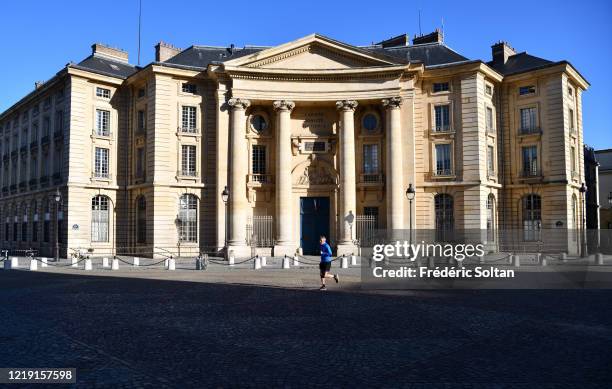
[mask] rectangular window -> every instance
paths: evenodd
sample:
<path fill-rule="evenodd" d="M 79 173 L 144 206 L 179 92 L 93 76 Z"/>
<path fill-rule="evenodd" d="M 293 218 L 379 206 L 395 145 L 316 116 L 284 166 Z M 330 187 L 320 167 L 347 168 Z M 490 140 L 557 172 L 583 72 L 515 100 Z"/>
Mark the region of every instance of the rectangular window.
<path fill-rule="evenodd" d="M 32 126 L 31 135 L 31 142 L 37 142 L 38 140 L 38 124 L 34 123 Z"/>
<path fill-rule="evenodd" d="M 37 178 L 38 170 L 38 162 L 36 157 L 34 157 L 31 159 L 30 166 L 30 179 L 32 180 Z"/>
<path fill-rule="evenodd" d="M 363 144 L 363 172 L 366 176 L 365 181 L 368 182 L 367 175 L 378 175 L 379 171 L 379 155 L 378 144 Z"/>
<path fill-rule="evenodd" d="M 434 107 L 435 113 L 435 131 L 439 132 L 446 131 L 450 131 L 450 105 L 438 105 Z"/>
<path fill-rule="evenodd" d="M 527 177 L 539 176 L 539 171 L 537 150 L 537 146 L 527 146 L 522 148 L 523 164 L 523 176 Z"/>
<path fill-rule="evenodd" d="M 379 221 L 378 223 L 379 215 L 379 208 L 377 207 L 364 207 L 364 216 L 371 219 L 374 225 L 372 227 L 374 230 L 378 229 L 378 227 Z"/>
<path fill-rule="evenodd" d="M 197 87 L 195 84 L 187 83 L 183 83 L 182 86 L 182 91 L 183 93 L 196 94 L 197 92 Z"/>
<path fill-rule="evenodd" d="M 574 91 L 572 87 L 570 86 L 569 85 L 567 89 L 568 95 L 572 100 L 574 96 Z"/>
<path fill-rule="evenodd" d="M 46 115 L 43 119 L 43 136 L 49 136 L 50 128 L 50 118 L 47 116 Z"/>
<path fill-rule="evenodd" d="M 196 177 L 196 146 L 192 145 L 182 145 L 181 152 L 182 155 L 181 160 L 181 175 L 185 176 Z"/>
<path fill-rule="evenodd" d="M 446 176 L 452 174 L 451 153 L 451 144 L 436 144 L 435 147 L 436 165 L 436 169 L 435 174 L 439 176 Z"/>
<path fill-rule="evenodd" d="M 572 174 L 575 174 L 577 172 L 576 165 L 576 148 L 575 146 L 571 146 L 570 150 L 570 154 L 571 162 L 570 160 L 571 166 L 571 170 Z"/>
<path fill-rule="evenodd" d="M 33 221 L 32 234 L 32 240 L 33 242 L 37 242 L 38 240 L 38 223 L 37 221 Z"/>
<path fill-rule="evenodd" d="M 98 109 L 96 109 L 96 134 L 99 136 L 110 136 L 110 111 Z"/>
<path fill-rule="evenodd" d="M 28 234 L 27 233 L 28 227 L 28 223 L 26 222 L 22 222 L 21 227 L 22 227 L 21 236 L 21 241 L 26 242 Z"/>
<path fill-rule="evenodd" d="M 492 93 L 493 89 L 491 85 L 486 84 L 485 87 L 485 93 L 490 96 L 492 95 Z"/>
<path fill-rule="evenodd" d="M 139 177 L 144 177 L 144 149 L 143 147 L 139 147 L 136 151 L 136 157 L 137 155 L 136 162 L 136 176 Z"/>
<path fill-rule="evenodd" d="M 95 159 L 94 174 L 96 178 L 109 178 L 109 149 L 105 148 L 95 147 Z"/>
<path fill-rule="evenodd" d="M 528 86 L 523 86 L 519 87 L 519 95 L 524 96 L 522 95 L 526 95 L 535 94 L 536 90 L 535 86 L 533 85 L 526 85 Z"/>
<path fill-rule="evenodd" d="M 487 131 L 492 132 L 494 129 L 494 122 L 493 109 L 490 107 L 486 107 L 486 125 Z"/>
<path fill-rule="evenodd" d="M 145 93 L 145 88 L 139 88 L 137 94 L 138 98 L 141 98 L 145 96 L 146 92 Z"/>
<path fill-rule="evenodd" d="M 183 132 L 196 133 L 196 106 L 182 106 L 182 125 L 181 129 Z"/>
<path fill-rule="evenodd" d="M 575 133 L 575 125 L 574 110 L 570 108 L 569 111 L 569 128 L 571 133 Z"/>
<path fill-rule="evenodd" d="M 442 83 L 433 83 L 433 92 L 435 93 L 449 91 L 449 84 L 448 82 L 444 82 Z"/>
<path fill-rule="evenodd" d="M 254 176 L 254 180 L 258 182 L 265 180 L 265 177 L 256 177 L 259 175 L 263 175 L 267 174 L 266 167 L 266 145 L 252 145 L 252 173 L 255 177 Z"/>
<path fill-rule="evenodd" d="M 495 157 L 494 146 L 490 145 L 488 145 L 487 151 L 488 151 L 487 155 L 488 171 L 489 175 L 493 175 L 495 171 Z"/>
<path fill-rule="evenodd" d="M 64 112 L 61 110 L 57 110 L 55 116 L 55 125 L 54 132 L 57 133 L 61 133 L 63 132 L 64 124 Z"/>
<path fill-rule="evenodd" d="M 139 110 L 137 116 L 138 130 L 141 131 L 145 130 L 146 128 L 146 120 L 145 111 L 143 110 Z"/>
<path fill-rule="evenodd" d="M 43 242 L 47 243 L 48 241 L 49 243 L 50 227 L 50 221 L 47 219 L 46 218 L 43 224 Z"/>
<path fill-rule="evenodd" d="M 537 111 L 535 107 L 528 108 L 524 108 L 520 109 L 520 129 L 521 133 L 525 134 L 534 133 L 537 131 Z"/>
<path fill-rule="evenodd" d="M 97 87 L 96 90 L 96 96 L 105 99 L 110 99 L 110 94 L 111 94 L 110 90 L 105 88 Z"/>

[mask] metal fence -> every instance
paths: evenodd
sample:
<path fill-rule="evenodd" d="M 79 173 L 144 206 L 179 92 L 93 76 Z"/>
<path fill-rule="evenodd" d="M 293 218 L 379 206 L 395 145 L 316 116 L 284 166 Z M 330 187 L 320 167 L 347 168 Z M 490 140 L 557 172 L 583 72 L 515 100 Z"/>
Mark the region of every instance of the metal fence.
<path fill-rule="evenodd" d="M 360 246 L 365 247 L 369 246 L 374 240 L 378 226 L 378 221 L 376 216 L 372 215 L 356 215 L 356 236 L 357 242 Z"/>
<path fill-rule="evenodd" d="M 274 221 L 272 216 L 265 215 L 267 216 L 253 216 L 248 218 L 247 223 L 247 243 L 249 246 L 260 247 L 274 247 Z"/>

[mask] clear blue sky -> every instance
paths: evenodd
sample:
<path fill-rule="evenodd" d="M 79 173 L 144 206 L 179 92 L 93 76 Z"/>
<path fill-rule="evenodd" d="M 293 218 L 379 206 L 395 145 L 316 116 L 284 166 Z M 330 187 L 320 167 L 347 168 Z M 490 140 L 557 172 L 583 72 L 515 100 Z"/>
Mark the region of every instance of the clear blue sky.
<path fill-rule="evenodd" d="M 445 41 L 451 47 L 471 59 L 490 60 L 490 45 L 498 40 L 506 40 L 518 50 L 552 60 L 568 59 L 593 85 L 583 96 L 585 142 L 597 148 L 612 148 L 612 125 L 603 113 L 612 111 L 612 70 L 612 1 L 522 1 L 503 2 L 459 0 L 453 1 L 357 1 L 318 1 L 298 0 L 273 2 L 259 1 L 169 1 L 143 0 L 142 52 L 141 63 L 145 64 L 153 60 L 155 43 L 162 40 L 184 48 L 192 44 L 215 45 L 276 45 L 315 32 L 355 45 L 363 45 L 403 33 L 418 33 L 418 10 L 421 9 L 422 33 L 430 32 L 444 21 Z M 136 63 L 138 0 L 74 1 L 42 1 L 20 0 L 3 2 L 0 17 L 0 113 L 34 88 L 34 81 L 49 79 L 69 61 L 79 61 L 90 54 L 90 45 L 96 41 L 129 50 L 131 62 Z"/>

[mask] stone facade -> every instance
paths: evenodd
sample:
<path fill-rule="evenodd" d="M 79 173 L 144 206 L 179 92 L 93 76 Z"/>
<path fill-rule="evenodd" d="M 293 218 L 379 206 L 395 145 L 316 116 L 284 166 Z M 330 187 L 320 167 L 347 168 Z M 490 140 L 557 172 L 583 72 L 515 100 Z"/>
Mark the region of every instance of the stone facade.
<path fill-rule="evenodd" d="M 494 62 L 464 60 L 430 65 L 423 61 L 402 60 L 378 51 L 381 47 L 359 48 L 317 35 L 311 35 L 277 47 L 244 49 L 240 56 L 232 49 L 216 50 L 195 46 L 182 52 L 169 44 L 158 44 L 156 62 L 120 75 L 128 54 L 96 44 L 92 58 L 110 66 L 108 70 L 72 63 L 0 116 L 2 153 L 0 213 L 4 224 L 0 238 L 2 246 L 16 249 L 34 247 L 46 256 L 53 252 L 56 227 L 62 256 L 77 248 L 92 248 L 95 253 L 134 252 L 142 253 L 220 251 L 226 246 L 239 257 L 249 256 L 255 218 L 270 217 L 273 242 L 260 249 L 277 255 L 294 254 L 305 242 L 305 198 L 329 204 L 328 220 L 317 219 L 340 254 L 355 252 L 359 217 L 369 214 L 379 227 L 391 229 L 432 229 L 436 228 L 471 229 L 525 228 L 527 222 L 540 228 L 582 228 L 579 186 L 584 182 L 581 96 L 589 83 L 566 61 L 515 72 L 503 69 L 521 56 L 504 43 L 493 45 Z M 172 60 L 189 54 L 190 50 L 217 55 L 197 66 Z M 413 47 L 441 44 L 441 33 L 421 37 Z M 524 199 L 536 194 L 539 215 L 533 216 Z M 404 192 L 410 183 L 416 187 L 415 202 L 409 202 Z M 56 190 L 61 196 L 61 203 L 54 202 Z"/>

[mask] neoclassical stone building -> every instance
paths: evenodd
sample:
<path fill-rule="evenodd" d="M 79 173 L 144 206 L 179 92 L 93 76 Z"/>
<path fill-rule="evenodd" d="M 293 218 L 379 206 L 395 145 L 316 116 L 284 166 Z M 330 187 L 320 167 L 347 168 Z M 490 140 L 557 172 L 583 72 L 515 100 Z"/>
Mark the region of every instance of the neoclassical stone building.
<path fill-rule="evenodd" d="M 364 220 L 377 228 L 458 229 L 495 230 L 502 227 L 523 229 L 580 228 L 582 217 L 579 188 L 584 179 L 581 95 L 590 85 L 568 61 L 551 62 L 513 49 L 503 41 L 492 46 L 492 60 L 470 60 L 445 45 L 439 31 L 409 41 L 404 34 L 368 47 L 357 47 L 315 34 L 275 47 L 224 48 L 194 45 L 183 50 L 161 42 L 156 47 L 156 61 L 140 68 L 129 64 L 127 53 L 96 43 L 86 60 L 70 64 L 0 115 L 2 161 L 0 211 L 4 224 L 0 238 L 3 248 L 38 248 L 44 256 L 54 251 L 56 231 L 63 256 L 72 248 L 92 248 L 97 252 L 138 248 L 144 252 L 199 250 L 221 251 L 226 245 L 238 256 L 250 255 L 250 243 L 279 255 L 315 251 L 319 232 L 328 235 L 339 253 L 352 252 Z M 412 221 L 406 191 L 410 183 L 416 188 Z M 525 234 L 524 239 L 539 239 L 537 234 Z"/>

